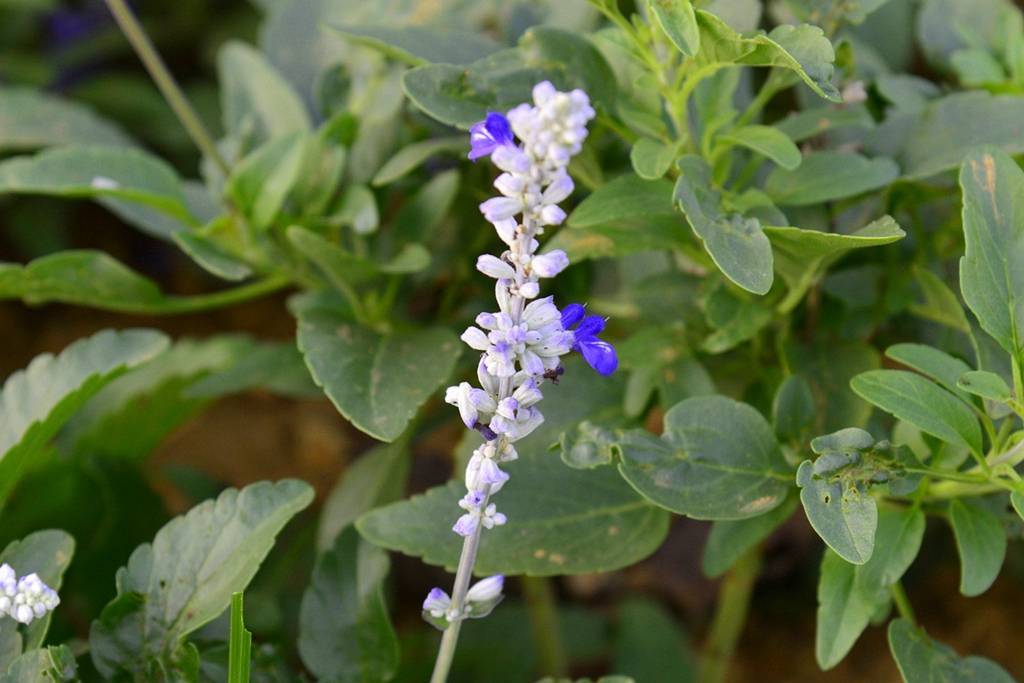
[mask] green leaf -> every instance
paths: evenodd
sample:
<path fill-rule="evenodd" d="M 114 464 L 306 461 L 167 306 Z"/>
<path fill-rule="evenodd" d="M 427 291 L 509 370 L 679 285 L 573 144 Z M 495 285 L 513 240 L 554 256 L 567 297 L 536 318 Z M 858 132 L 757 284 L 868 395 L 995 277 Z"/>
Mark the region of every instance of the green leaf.
<path fill-rule="evenodd" d="M 903 618 L 890 621 L 888 636 L 890 649 L 905 683 L 933 683 L 939 681 L 946 683 L 1014 683 L 1014 679 L 997 664 L 987 659 L 975 656 L 960 658 L 952 648 L 932 640 L 926 633 Z"/>
<path fill-rule="evenodd" d="M 918 115 L 899 156 L 904 178 L 915 179 L 927 178 L 941 172 L 959 167 L 965 158 L 978 145 L 993 144 L 1009 154 L 1024 153 L 1024 138 L 1020 134 L 1019 123 L 1024 115 L 1024 97 L 1013 95 L 995 95 L 982 91 L 957 92 L 934 100 Z M 936 145 L 935 140 L 942 140 L 944 144 Z"/>
<path fill-rule="evenodd" d="M 869 561 L 857 568 L 857 580 L 864 589 L 887 593 L 888 587 L 898 582 L 913 562 L 920 549 L 926 525 L 925 514 L 918 508 L 885 508 L 879 511 L 874 552 Z"/>
<path fill-rule="evenodd" d="M 1014 491 L 1010 496 L 1010 501 L 1013 508 L 1021 518 L 1024 521 L 1024 493 Z"/>
<path fill-rule="evenodd" d="M 953 530 L 961 563 L 960 591 L 963 595 L 971 597 L 984 593 L 994 582 L 1002 566 L 1007 546 L 1006 534 L 999 519 L 985 509 L 959 499 L 954 499 L 949 506 L 949 520 Z"/>
<path fill-rule="evenodd" d="M 648 217 L 652 215 L 674 215 L 672 195 L 672 184 L 666 180 L 645 180 L 635 175 L 625 174 L 601 186 L 585 198 L 567 218 L 568 226 L 575 228 L 588 228 L 618 221 L 627 221 L 641 215 Z"/>
<path fill-rule="evenodd" d="M 455 153 L 462 154 L 467 152 L 468 148 L 466 136 L 460 135 L 451 137 L 435 139 L 428 139 L 405 146 L 383 164 L 372 179 L 371 184 L 376 187 L 387 185 L 401 179 L 428 159 L 440 153 Z"/>
<path fill-rule="evenodd" d="M 32 156 L 18 157 L 0 162 L 0 193 L 35 194 L 96 199 L 129 222 L 154 235 L 166 239 L 174 232 L 198 224 L 188 208 L 182 186 L 173 169 L 160 159 L 135 148 L 67 146 L 42 151 Z"/>
<path fill-rule="evenodd" d="M 615 457 L 615 436 L 610 430 L 587 421 L 582 421 L 575 431 L 570 430 L 563 433 L 560 438 L 559 447 L 562 460 L 567 466 L 579 469 L 588 469 L 611 464 Z"/>
<path fill-rule="evenodd" d="M 949 443 L 965 446 L 980 456 L 982 452 L 982 437 L 977 418 L 970 408 L 951 394 L 918 374 L 896 370 L 873 370 L 856 376 L 849 383 L 854 392 L 876 406 L 900 419 L 915 425 L 924 432 Z"/>
<path fill-rule="evenodd" d="M 694 57 L 698 52 L 700 45 L 700 33 L 693 6 L 689 0 L 650 0 L 650 6 L 656 21 L 674 45 L 684 54 L 689 57 Z"/>
<path fill-rule="evenodd" d="M 308 131 L 311 127 L 310 119 L 305 107 L 295 91 L 267 60 L 261 52 L 241 42 L 231 41 L 220 50 L 217 64 L 220 83 L 224 126 L 229 133 L 236 136 L 256 133 L 261 141 L 299 131 Z"/>
<path fill-rule="evenodd" d="M 386 553 L 362 540 L 353 528 L 339 534 L 331 550 L 318 557 L 311 583 L 303 597 L 300 610 L 298 647 L 303 663 L 319 680 L 334 683 L 360 683 L 364 681 L 388 681 L 395 675 L 399 660 L 399 644 L 389 618 L 383 595 L 383 582 L 389 569 L 389 561 Z"/>
<path fill-rule="evenodd" d="M 765 190 L 774 202 L 781 205 L 804 206 L 851 197 L 886 186 L 899 175 L 899 168 L 891 159 L 883 158 L 870 159 L 854 152 L 822 151 L 808 154 L 796 170 L 774 169 L 765 181 Z"/>
<path fill-rule="evenodd" d="M 721 520 L 713 522 L 702 556 L 702 572 L 710 578 L 720 576 L 733 566 L 745 553 L 762 542 L 791 517 L 799 502 L 797 496 L 789 496 L 784 503 L 762 515 L 739 520 Z"/>
<path fill-rule="evenodd" d="M 785 299 L 779 306 L 784 309 L 796 305 L 812 285 L 818 282 L 830 266 L 851 251 L 859 249 L 890 244 L 903 238 L 906 234 L 890 216 L 885 216 L 850 234 L 829 233 L 792 227 L 780 227 L 764 226 L 764 232 L 770 241 L 774 255 L 774 268 L 790 289 Z"/>
<path fill-rule="evenodd" d="M 796 168 L 801 164 L 802 156 L 799 149 L 789 137 L 774 127 L 759 125 L 748 125 L 733 129 L 727 133 L 720 136 L 720 140 L 728 144 L 741 146 L 758 153 L 774 162 L 783 169 L 792 170 Z"/>
<path fill-rule="evenodd" d="M 205 377 L 189 385 L 185 392 L 185 397 L 203 399 L 216 398 L 253 389 L 260 389 L 286 396 L 300 398 L 320 397 L 322 393 L 312 380 L 303 358 L 293 341 L 279 343 L 265 342 L 238 354 L 231 365 L 215 370 Z"/>
<path fill-rule="evenodd" d="M 814 401 L 814 397 L 809 384 L 804 378 L 798 375 L 789 375 L 780 385 L 774 397 L 772 407 L 772 423 L 778 437 L 783 440 L 792 441 L 799 440 L 813 426 L 816 407 Z"/>
<path fill-rule="evenodd" d="M 226 186 L 226 191 L 236 205 L 246 216 L 253 227 L 259 230 L 266 230 L 271 226 L 283 207 L 288 196 L 300 178 L 304 162 L 311 145 L 311 138 L 302 131 L 274 138 L 245 157 L 233 168 Z"/>
<path fill-rule="evenodd" d="M 689 639 L 668 610 L 656 601 L 647 599 L 634 598 L 625 600 L 618 605 L 617 633 L 612 669 L 643 683 L 674 683 L 696 680 L 697 664 Z"/>
<path fill-rule="evenodd" d="M 849 128 L 873 129 L 875 125 L 874 120 L 868 110 L 862 106 L 854 106 L 846 105 L 841 108 L 815 107 L 792 113 L 774 124 L 773 128 L 785 135 L 796 144 L 827 132 Z"/>
<path fill-rule="evenodd" d="M 632 564 L 652 553 L 662 543 L 668 528 L 668 514 L 640 498 L 612 468 L 602 467 L 586 470 L 570 469 L 548 450 L 561 433 L 585 419 L 601 420 L 600 415 L 620 412 L 622 382 L 599 376 L 581 363 L 572 361 L 559 385 L 545 387 L 544 425 L 516 445 L 520 458 L 507 466 L 512 477 L 494 500 L 509 522 L 484 534 L 475 570 L 479 575 L 498 574 L 558 575 L 608 571 Z M 466 493 L 461 474 L 457 479 L 408 500 L 370 511 L 355 523 L 362 536 L 378 545 L 422 558 L 425 563 L 456 567 L 463 541 L 450 530 L 460 513 L 457 502 Z M 474 437 L 469 446 L 480 441 Z"/>
<path fill-rule="evenodd" d="M 197 233 L 180 231 L 173 234 L 173 240 L 178 247 L 206 271 L 222 279 L 233 281 L 240 281 L 252 275 L 254 270 L 245 262 L 228 253 L 215 242 Z M 218 225 L 229 224 L 233 222 L 226 218 L 222 224 L 219 220 Z"/>
<path fill-rule="evenodd" d="M 459 341 L 448 329 L 434 328 L 383 335 L 347 321 L 331 311 L 314 309 L 299 313 L 298 344 L 314 379 L 342 414 L 361 430 L 380 440 L 393 441 L 401 434 L 420 406 L 440 389 L 441 385 L 448 379 L 461 352 Z M 430 363 L 422 363 L 423 354 L 429 352 Z"/>
<path fill-rule="evenodd" d="M 44 147 L 80 144 L 122 146 L 133 145 L 131 139 L 113 123 L 103 120 L 88 108 L 74 101 L 29 88 L 15 87 L 1 87 L 0 92 L 0 150 L 7 151 L 31 150 Z"/>
<path fill-rule="evenodd" d="M 965 334 L 971 334 L 971 326 L 956 294 L 936 275 L 929 270 L 915 266 L 913 270 L 915 279 L 923 296 L 923 301 L 910 305 L 910 310 L 916 315 L 939 323 Z"/>
<path fill-rule="evenodd" d="M 642 136 L 632 147 L 630 157 L 632 166 L 637 175 L 644 180 L 654 181 L 662 178 L 672 165 L 676 151 L 674 145 Z"/>
<path fill-rule="evenodd" d="M 618 445 L 621 455 L 619 472 L 640 493 L 652 502 L 674 512 L 699 519 L 740 519 L 760 515 L 782 504 L 788 491 L 791 474 L 768 422 L 752 407 L 722 396 L 704 396 L 687 399 L 672 407 L 664 417 L 664 434 L 659 438 L 641 429 L 622 433 Z"/>
<path fill-rule="evenodd" d="M 82 404 L 118 375 L 153 358 L 168 346 L 168 338 L 153 330 L 129 330 L 121 332 L 107 330 L 71 344 L 59 355 L 44 354 L 36 357 L 26 369 L 18 371 L 9 376 L 0 391 L 0 484 L 0 509 L 24 470 L 43 450 L 58 430 Z"/>
<path fill-rule="evenodd" d="M 796 480 L 801 489 L 800 498 L 809 522 L 825 543 L 847 562 L 860 565 L 870 560 L 874 547 L 878 513 L 874 498 L 863 488 L 830 481 L 828 477 L 815 475 L 813 471 L 814 467 L 810 460 L 805 460 L 797 471 Z"/>
<path fill-rule="evenodd" d="M 333 24 L 328 26 L 353 43 L 374 48 L 393 58 L 415 67 L 426 63 L 467 64 L 496 52 L 501 46 L 494 41 L 478 33 L 444 27 L 407 25 L 402 26 Z"/>
<path fill-rule="evenodd" d="M 60 590 L 65 572 L 69 566 L 75 551 L 75 540 L 66 532 L 52 529 L 35 532 L 18 541 L 11 542 L 0 553 L 0 564 L 10 565 L 20 577 L 34 572 L 48 586 L 56 591 Z M 41 619 L 37 619 L 20 634 L 13 620 L 5 619 L 0 626 L 0 643 L 13 642 L 16 646 L 15 653 L 26 652 L 42 647 L 52 616 L 51 612 Z M 6 670 L 11 662 L 4 657 L 5 647 L 0 644 L 0 671 Z"/>
<path fill-rule="evenodd" d="M 817 433 L 833 432 L 848 426 L 864 426 L 873 412 L 871 406 L 861 399 L 850 389 L 850 379 L 861 372 L 879 367 L 881 358 L 874 348 L 863 342 L 840 341 L 835 343 L 799 344 L 792 343 L 786 346 L 786 356 L 792 371 L 802 377 L 811 387 L 817 408 L 814 427 Z"/>
<path fill-rule="evenodd" d="M 708 323 L 715 330 L 702 341 L 700 349 L 710 354 L 721 354 L 752 338 L 772 321 L 772 311 L 760 301 L 737 297 L 724 286 L 715 289 L 709 294 L 705 303 L 705 316 Z"/>
<path fill-rule="evenodd" d="M 849 563 L 830 549 L 826 549 L 822 559 L 817 595 L 818 605 L 816 624 L 815 653 L 816 660 L 821 670 L 828 670 L 837 665 L 847 654 L 868 624 L 879 606 L 879 600 L 872 592 L 861 589 L 857 582 L 857 566 Z"/>
<path fill-rule="evenodd" d="M 886 356 L 930 378 L 967 403 L 971 403 L 971 396 L 958 385 L 959 378 L 972 369 L 965 362 L 942 351 L 933 347 L 921 344 L 903 343 L 888 347 L 885 352 Z"/>
<path fill-rule="evenodd" d="M 5 673 L 0 674 L 0 683 L 38 683 L 43 680 L 49 683 L 72 683 L 79 680 L 77 676 L 77 666 L 74 655 L 69 647 L 65 645 L 31 650 L 21 655 L 10 664 Z"/>
<path fill-rule="evenodd" d="M 1011 157 L 995 148 L 987 147 L 966 156 L 960 174 L 960 183 L 963 194 L 963 222 L 966 251 L 960 262 L 961 289 L 966 302 L 986 331 L 1010 354 L 1017 354 L 1024 343 L 1024 174 Z"/>
<path fill-rule="evenodd" d="M 362 514 L 372 509 L 392 502 L 400 498 L 403 494 L 411 465 L 411 455 L 406 445 L 402 442 L 378 446 L 361 457 L 348 467 L 324 501 L 317 532 L 317 548 L 323 553 L 331 548 L 339 533 L 351 525 Z"/>
<path fill-rule="evenodd" d="M 773 276 L 773 257 L 770 243 L 757 219 L 744 217 L 736 213 L 727 214 L 721 204 L 721 197 L 713 187 L 711 169 L 703 159 L 688 154 L 677 162 L 680 172 L 673 194 L 675 200 L 719 269 L 731 280 L 741 287 L 756 294 L 766 294 L 771 287 Z"/>
<path fill-rule="evenodd" d="M 243 612 L 243 592 L 236 592 L 232 595 L 231 602 L 229 650 L 228 683 L 249 683 L 251 662 L 252 634 L 245 628 Z"/>
<path fill-rule="evenodd" d="M 411 69 L 405 73 L 402 82 L 405 93 L 415 105 L 440 122 L 466 129 L 484 118 L 489 110 L 504 111 L 531 98 L 531 87 L 543 80 L 549 80 L 562 89 L 577 87 L 585 89 L 596 105 L 612 109 L 615 103 L 616 83 L 614 74 L 602 55 L 587 39 L 576 33 L 546 26 L 536 26 L 527 30 L 521 37 L 517 48 L 500 51 L 465 66 L 449 64 L 430 64 Z"/>
<path fill-rule="evenodd" d="M 135 680 L 158 680 L 155 671 L 187 671 L 198 664 L 195 648 L 184 641 L 187 635 L 219 616 L 229 605 L 233 593 L 245 589 L 274 543 L 275 537 L 290 519 L 313 500 L 313 490 L 307 484 L 293 479 L 275 483 L 261 482 L 240 490 L 227 489 L 215 500 L 207 500 L 163 527 L 151 543 L 139 546 L 116 576 L 117 596 L 107 605 L 90 630 L 90 651 L 94 665 L 105 678 L 133 676 Z"/>
<path fill-rule="evenodd" d="M 957 381 L 957 386 L 971 394 L 999 402 L 1007 402 L 1013 398 L 1012 391 L 1005 381 L 1000 375 L 986 371 L 972 371 L 962 374 Z"/>
<path fill-rule="evenodd" d="M 376 231 L 379 225 L 379 213 L 376 201 L 372 191 L 365 185 L 356 184 L 347 186 L 341 198 L 338 213 L 333 217 L 343 225 L 350 226 L 357 234 L 368 234 Z"/>

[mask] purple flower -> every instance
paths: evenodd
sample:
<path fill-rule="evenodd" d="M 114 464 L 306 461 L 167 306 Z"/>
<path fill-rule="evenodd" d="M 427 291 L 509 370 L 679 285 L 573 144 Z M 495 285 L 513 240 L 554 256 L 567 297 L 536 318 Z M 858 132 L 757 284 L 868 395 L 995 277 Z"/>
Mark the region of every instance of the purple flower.
<path fill-rule="evenodd" d="M 581 353 L 588 364 L 600 374 L 606 376 L 610 375 L 617 369 L 618 363 L 616 351 L 611 344 L 598 338 L 605 326 L 605 320 L 599 316 L 585 316 L 585 307 L 580 304 L 570 304 L 563 309 L 561 315 L 561 321 L 564 329 L 569 330 L 578 325 L 574 331 L 574 341 L 572 349 Z"/>
<path fill-rule="evenodd" d="M 489 112 L 485 120 L 473 125 L 470 129 L 470 135 L 471 149 L 467 157 L 472 160 L 492 154 L 497 148 L 514 143 L 511 127 L 508 120 L 504 115 L 494 112 Z"/>

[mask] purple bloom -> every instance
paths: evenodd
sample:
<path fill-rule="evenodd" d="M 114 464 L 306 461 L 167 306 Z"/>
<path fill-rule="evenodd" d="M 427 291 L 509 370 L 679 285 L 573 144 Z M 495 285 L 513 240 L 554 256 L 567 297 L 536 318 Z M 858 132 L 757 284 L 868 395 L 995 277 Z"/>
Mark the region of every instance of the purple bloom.
<path fill-rule="evenodd" d="M 580 304 L 570 304 L 564 308 L 561 314 L 561 321 L 564 329 L 569 330 L 578 325 L 573 331 L 574 339 L 572 349 L 581 353 L 588 364 L 600 374 L 606 376 L 610 375 L 617 369 L 618 363 L 616 351 L 611 344 L 598 338 L 605 326 L 605 320 L 599 316 L 585 316 L 585 307 Z"/>
<path fill-rule="evenodd" d="M 473 125 L 470 129 L 470 135 L 471 149 L 467 158 L 472 160 L 492 154 L 497 148 L 514 143 L 511 127 L 508 120 L 504 115 L 494 112 L 489 112 L 485 120 Z"/>

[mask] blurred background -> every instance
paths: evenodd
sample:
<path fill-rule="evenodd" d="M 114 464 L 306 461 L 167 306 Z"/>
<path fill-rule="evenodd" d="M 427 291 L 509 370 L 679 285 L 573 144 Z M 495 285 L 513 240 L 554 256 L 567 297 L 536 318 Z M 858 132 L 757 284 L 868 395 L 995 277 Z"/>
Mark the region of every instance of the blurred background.
<path fill-rule="evenodd" d="M 33 530 L 58 525 L 78 538 L 78 553 L 66 579 L 65 602 L 55 621 L 53 640 L 86 636 L 89 619 L 114 595 L 113 574 L 136 545 L 149 539 L 167 519 L 224 488 L 264 479 L 299 477 L 318 489 L 318 502 L 288 529 L 247 594 L 249 626 L 257 642 L 274 644 L 285 658 L 296 663 L 294 631 L 298 603 L 311 569 L 316 516 L 323 499 L 346 470 L 374 442 L 353 428 L 322 398 L 289 398 L 253 391 L 220 400 L 197 400 L 188 408 L 193 414 L 142 463 L 112 456 L 107 445 L 97 443 L 95 456 L 27 479 L 0 522 L 0 546 Z M 172 164 L 184 177 L 196 177 L 199 155 L 134 55 L 101 0 L 0 0 L 0 85 L 39 88 L 84 102 Z M 620 630 L 628 619 L 648 624 L 652 649 L 705 635 L 718 586 L 700 572 L 700 554 L 709 525 L 674 516 L 669 539 L 653 557 L 623 572 L 556 579 L 563 628 L 577 676 L 610 671 L 624 651 Z M 813 659 L 815 591 L 822 545 L 799 513 L 768 541 L 764 564 L 732 676 L 735 681 L 899 681 L 881 629 L 870 629 L 836 670 L 822 674 Z M 115 215 L 90 202 L 27 197 L 0 197 L 0 261 L 22 262 L 66 248 L 100 248 L 159 283 L 164 291 L 187 294 L 209 291 L 218 285 L 173 246 L 126 227 Z M 905 583 L 921 620 L 933 636 L 959 650 L 995 659 L 1017 676 L 1024 675 L 1024 648 L 1020 648 L 1017 624 L 1024 599 L 1024 562 L 1020 544 L 1011 544 L 1006 568 L 991 591 L 969 601 L 957 592 L 958 558 L 948 529 L 932 526 Z M 292 341 L 295 327 L 281 295 L 214 312 L 161 318 L 120 315 L 61 305 L 32 308 L 17 302 L 0 302 L 0 373 L 5 377 L 42 352 L 56 352 L 74 340 L 107 327 L 152 326 L 181 339 L 234 331 L 267 340 Z M 268 12 L 280 11 L 286 0 L 175 0 L 131 3 L 153 40 L 210 130 L 218 137 L 222 126 L 216 78 L 216 50 L 230 38 L 257 44 Z M 514 598 L 520 588 L 512 583 L 512 598 L 487 620 L 470 624 L 464 632 L 454 681 L 528 680 L 536 658 L 525 613 Z M 388 600 L 402 642 L 404 669 L 398 680 L 425 680 L 439 636 L 420 621 L 419 604 L 426 589 L 451 581 L 444 571 L 395 554 Z M 415 444 L 409 495 L 446 481 L 460 429 L 448 422 Z M 651 658 L 651 680 L 666 680 L 664 667 L 684 668 L 693 664 L 680 646 L 678 656 Z M 898 9 L 911 3 L 893 0 L 885 15 L 863 26 L 907 20 Z M 586 18 L 583 0 L 564 0 L 560 5 L 573 5 Z M 536 10 L 534 3 L 520 2 L 524 13 Z M 363 7 L 369 0 L 336 0 Z"/>

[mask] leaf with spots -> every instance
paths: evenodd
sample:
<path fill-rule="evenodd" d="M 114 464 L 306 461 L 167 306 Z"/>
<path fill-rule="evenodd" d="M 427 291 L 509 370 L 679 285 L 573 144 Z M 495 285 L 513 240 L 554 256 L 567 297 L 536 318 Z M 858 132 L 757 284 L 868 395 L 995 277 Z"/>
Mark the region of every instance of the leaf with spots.
<path fill-rule="evenodd" d="M 475 570 L 479 575 L 496 574 L 562 575 L 609 571 L 630 565 L 652 553 L 662 542 L 668 530 L 668 515 L 636 494 L 611 467 L 573 470 L 548 450 L 562 432 L 589 418 L 597 422 L 621 409 L 622 381 L 601 377 L 579 362 L 571 361 L 559 386 L 545 386 L 543 408 L 545 423 L 527 438 L 516 444 L 520 458 L 506 467 L 511 478 L 493 500 L 508 517 L 507 524 L 484 533 Z M 408 500 L 372 510 L 357 521 L 357 528 L 366 539 L 383 547 L 421 558 L 424 562 L 455 568 L 463 542 L 450 528 L 462 512 L 456 503 L 466 493 L 461 477 Z"/>
<path fill-rule="evenodd" d="M 175 676 L 188 676 L 198 665 L 198 652 L 184 638 L 228 609 L 233 592 L 244 590 L 273 546 L 275 538 L 289 520 L 313 501 L 313 491 L 305 482 L 286 480 L 275 483 L 261 482 L 240 490 L 228 488 L 216 500 L 208 500 L 166 524 L 150 543 L 139 546 L 116 575 L 117 595 L 92 624 L 89 643 L 93 663 L 104 678 L 143 680 L 180 680 Z"/>
<path fill-rule="evenodd" d="M 682 401 L 667 411 L 664 420 L 664 435 L 658 437 L 643 430 L 631 430 L 622 434 L 617 445 L 622 457 L 619 469 L 623 477 L 642 495 L 656 504 L 677 513 L 700 519 L 742 519 L 763 514 L 782 504 L 791 486 L 792 474 L 768 422 L 753 407 L 722 396 L 699 396 Z"/>
<path fill-rule="evenodd" d="M 298 345 L 314 378 L 341 413 L 359 429 L 380 440 L 390 442 L 401 434 L 420 406 L 430 397 L 436 394 L 450 375 L 461 352 L 460 342 L 451 331 L 443 328 L 427 328 L 414 331 L 382 334 L 348 321 L 335 311 L 319 308 L 309 308 L 298 312 Z"/>

